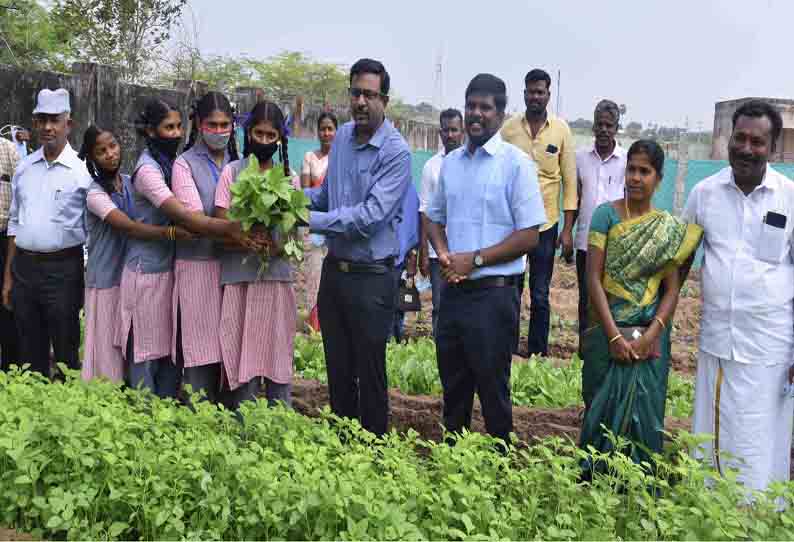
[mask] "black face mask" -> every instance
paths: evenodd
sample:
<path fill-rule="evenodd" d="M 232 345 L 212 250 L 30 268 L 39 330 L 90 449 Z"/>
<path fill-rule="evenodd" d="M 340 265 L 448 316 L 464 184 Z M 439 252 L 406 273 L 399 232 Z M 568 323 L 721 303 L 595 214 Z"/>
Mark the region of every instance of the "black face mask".
<path fill-rule="evenodd" d="M 177 155 L 179 146 L 181 142 L 181 138 L 167 138 L 157 137 L 151 139 L 151 144 L 161 152 L 171 159 L 173 160 Z"/>
<path fill-rule="evenodd" d="M 278 148 L 277 142 L 266 144 L 259 143 L 254 141 L 249 141 L 249 151 L 256 156 L 260 164 L 269 161 L 274 155 Z"/>

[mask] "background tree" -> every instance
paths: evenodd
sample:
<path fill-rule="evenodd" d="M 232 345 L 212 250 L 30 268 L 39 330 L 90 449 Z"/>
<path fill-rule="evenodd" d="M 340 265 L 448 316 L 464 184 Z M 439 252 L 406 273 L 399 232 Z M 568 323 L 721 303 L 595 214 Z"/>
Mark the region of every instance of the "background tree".
<path fill-rule="evenodd" d="M 0 10 L 0 63 L 28 69 L 49 69 L 64 72 L 72 61 L 71 32 L 68 25 L 54 17 L 49 11 L 33 0 L 15 0 L 6 2 Z"/>
<path fill-rule="evenodd" d="M 265 89 L 267 96 L 281 103 L 293 103 L 296 97 L 301 96 L 307 106 L 337 105 L 345 103 L 348 85 L 348 74 L 344 68 L 336 64 L 319 62 L 304 53 L 292 51 L 284 51 L 266 60 L 248 60 L 247 63 L 254 73 L 253 80 Z"/>
<path fill-rule="evenodd" d="M 638 137 L 642 132 L 643 128 L 642 124 L 636 121 L 631 121 L 626 126 L 626 132 L 633 137 Z"/>
<path fill-rule="evenodd" d="M 96 62 L 113 66 L 119 70 L 123 79 L 135 83 L 144 82 L 147 71 L 158 58 L 170 37 L 173 25 L 179 18 L 188 0 L 56 0 L 51 14 L 73 31 L 73 45 L 83 60 Z"/>

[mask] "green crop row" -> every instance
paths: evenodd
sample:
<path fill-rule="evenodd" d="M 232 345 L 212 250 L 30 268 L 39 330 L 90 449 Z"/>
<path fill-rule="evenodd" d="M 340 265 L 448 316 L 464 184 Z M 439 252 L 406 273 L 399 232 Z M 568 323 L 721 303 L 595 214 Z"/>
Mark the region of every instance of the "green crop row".
<path fill-rule="evenodd" d="M 556 365 L 542 358 L 533 358 L 524 363 L 513 363 L 511 371 L 511 394 L 513 403 L 520 406 L 562 408 L 581 405 L 581 376 L 582 362 L 575 354 L 570 362 Z M 387 347 L 387 377 L 389 386 L 409 395 L 440 395 L 442 391 L 433 340 L 426 338 L 421 338 L 406 344 L 390 343 Z M 320 334 L 307 335 L 297 334 L 295 341 L 295 371 L 303 378 L 327 382 L 323 348 Z M 691 416 L 694 396 L 694 386 L 692 381 L 671 371 L 668 385 L 667 414 L 678 418 Z"/>
<path fill-rule="evenodd" d="M 746 496 L 733 477 L 716 477 L 686 453 L 690 443 L 678 437 L 652 475 L 620 454 L 602 458 L 608 467 L 586 484 L 579 481 L 579 462 L 584 455 L 571 443 L 557 439 L 499 454 L 486 435 L 466 434 L 452 447 L 392 433 L 379 441 L 353 423 L 331 417 L 311 419 L 282 408 L 269 409 L 264 402 L 243 404 L 241 419 L 204 401 L 194 411 L 134 390 L 122 390 L 107 382 L 83 382 L 70 376 L 65 383 L 47 383 L 40 375 L 15 372 L 0 375 L 0 525 L 50 539 L 460 539 L 794 539 L 794 515 L 779 512 L 781 506 L 794 504 L 794 485 L 776 485 L 769 493 L 756 495 L 754 507 L 744 506 Z"/>

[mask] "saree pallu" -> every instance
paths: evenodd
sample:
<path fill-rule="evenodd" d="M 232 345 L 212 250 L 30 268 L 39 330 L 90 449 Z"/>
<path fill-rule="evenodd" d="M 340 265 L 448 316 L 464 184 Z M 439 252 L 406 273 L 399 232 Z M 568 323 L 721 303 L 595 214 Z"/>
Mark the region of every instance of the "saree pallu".
<path fill-rule="evenodd" d="M 671 355 L 670 325 L 660 335 L 660 356 L 630 364 L 612 360 L 609 350 L 609 339 L 600 323 L 583 332 L 581 351 L 584 362 L 582 374 L 582 391 L 585 404 L 585 415 L 580 436 L 580 446 L 586 450 L 590 445 L 600 452 L 616 451 L 612 438 L 620 436 L 630 442 L 620 451 L 637 463 L 651 462 L 652 454 L 662 452 L 666 394 Z M 619 327 L 644 327 L 653 323 L 661 297 L 661 282 L 666 274 L 682 265 L 694 252 L 700 241 L 702 230 L 697 226 L 685 224 L 667 213 L 655 211 L 648 215 L 616 224 L 606 233 L 592 232 L 589 243 L 605 251 L 605 268 L 602 283 L 608 296 L 612 316 Z M 585 461 L 584 470 L 596 469 L 591 461 Z"/>

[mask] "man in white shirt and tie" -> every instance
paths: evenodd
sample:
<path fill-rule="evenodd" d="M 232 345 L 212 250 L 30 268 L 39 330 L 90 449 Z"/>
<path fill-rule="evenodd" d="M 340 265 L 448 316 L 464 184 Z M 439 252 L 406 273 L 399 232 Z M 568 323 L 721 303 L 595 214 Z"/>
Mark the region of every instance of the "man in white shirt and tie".
<path fill-rule="evenodd" d="M 733 115 L 733 130 L 729 144 L 730 167 L 699 183 L 689 196 L 683 218 L 704 228 L 704 257 L 702 271 L 703 304 L 696 384 L 693 432 L 714 435 L 698 452 L 721 473 L 728 468 L 738 468 L 738 478 L 748 489 L 763 490 L 772 482 L 789 480 L 794 400 L 783 388 L 791 381 L 794 356 L 794 270 L 792 229 L 794 225 L 794 184 L 767 164 L 782 129 L 782 117 L 770 104 L 756 100 L 743 104 Z"/>

